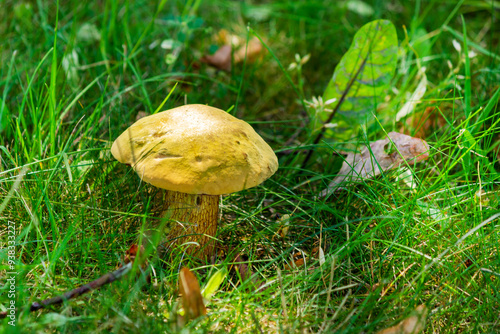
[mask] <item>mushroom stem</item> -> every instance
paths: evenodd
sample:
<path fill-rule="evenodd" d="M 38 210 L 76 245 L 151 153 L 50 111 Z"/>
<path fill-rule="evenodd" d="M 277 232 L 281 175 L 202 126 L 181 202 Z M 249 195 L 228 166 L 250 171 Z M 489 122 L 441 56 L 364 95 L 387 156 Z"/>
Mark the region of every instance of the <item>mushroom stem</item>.
<path fill-rule="evenodd" d="M 189 245 L 186 250 L 188 254 L 196 256 L 203 259 L 209 259 L 214 253 L 215 240 L 212 238 L 216 236 L 219 210 L 220 195 L 191 194 L 165 190 L 163 200 L 164 206 L 162 218 L 168 219 L 165 230 L 167 237 L 161 241 L 168 251 L 176 247 L 189 242 L 197 242 L 199 246 L 193 245 Z"/>

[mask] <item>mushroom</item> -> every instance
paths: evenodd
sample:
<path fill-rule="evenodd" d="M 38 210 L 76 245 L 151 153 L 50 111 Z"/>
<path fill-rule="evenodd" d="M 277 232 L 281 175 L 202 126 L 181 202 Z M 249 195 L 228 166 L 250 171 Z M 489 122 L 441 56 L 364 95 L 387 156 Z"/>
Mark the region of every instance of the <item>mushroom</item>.
<path fill-rule="evenodd" d="M 188 247 L 188 253 L 202 257 L 212 256 L 214 249 L 214 239 L 217 229 L 220 195 L 232 193 L 258 185 L 274 174 L 278 167 L 277 158 L 270 146 L 259 136 L 249 124 L 236 118 L 222 110 L 204 105 L 186 105 L 139 119 L 116 139 L 110 151 L 119 162 L 131 165 L 142 180 L 165 190 L 163 197 L 165 211 L 161 215 L 169 221 L 167 240 L 170 247 L 195 241 L 200 247 Z"/>

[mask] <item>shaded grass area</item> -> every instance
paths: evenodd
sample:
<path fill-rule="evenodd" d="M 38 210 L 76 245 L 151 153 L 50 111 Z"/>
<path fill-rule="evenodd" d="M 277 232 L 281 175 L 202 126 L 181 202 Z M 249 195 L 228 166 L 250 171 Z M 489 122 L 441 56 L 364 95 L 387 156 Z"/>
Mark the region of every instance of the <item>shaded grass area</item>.
<path fill-rule="evenodd" d="M 57 295 L 115 269 L 143 226 L 156 219 L 155 189 L 141 182 L 131 169 L 115 162 L 109 154 L 110 143 L 143 112 L 153 113 L 171 92 L 163 110 L 187 103 L 203 103 L 224 109 L 251 123 L 259 134 L 277 151 L 281 169 L 262 186 L 223 197 L 221 223 L 218 236 L 222 244 L 217 265 L 203 265 L 178 252 L 167 261 L 153 258 L 152 285 L 131 277 L 92 294 L 33 315 L 19 309 L 16 331 L 146 332 L 175 331 L 178 305 L 177 278 L 181 265 L 191 267 L 203 285 L 217 268 L 228 267 L 230 273 L 208 305 L 209 316 L 184 325 L 189 331 L 286 332 L 370 332 L 393 325 L 422 303 L 430 309 L 426 333 L 499 332 L 499 220 L 487 221 L 498 212 L 499 111 L 497 106 L 500 77 L 498 31 L 498 9 L 492 1 L 460 2 L 368 2 L 373 11 L 365 16 L 345 3 L 325 1 L 284 1 L 262 2 L 200 1 L 151 3 L 146 1 L 93 3 L 70 1 L 55 3 L 4 1 L 0 15 L 0 93 L 0 185 L 2 226 L 14 221 L 16 230 L 16 305 L 21 308 L 29 303 Z M 393 87 L 377 108 L 378 123 L 354 132 L 349 142 L 322 142 L 305 170 L 300 167 L 310 140 L 304 101 L 322 95 L 335 66 L 349 46 L 355 32 L 366 22 L 378 18 L 390 19 L 397 28 L 400 49 Z M 379 139 L 388 131 L 402 131 L 425 138 L 431 146 L 431 158 L 413 167 L 405 179 L 399 170 L 324 198 L 315 196 L 333 179 L 342 161 L 333 151 L 350 149 L 349 144 Z M 222 28 L 249 39 L 252 31 L 264 40 L 269 50 L 257 62 L 235 65 L 230 72 L 217 71 L 198 60 L 218 47 L 215 36 Z M 425 66 L 429 84 L 423 100 L 414 111 L 419 121 L 394 121 L 394 116 L 418 85 L 418 66 Z M 243 280 L 233 260 L 238 253 L 250 268 L 254 278 Z M 2 279 L 7 276 L 7 229 L 1 229 Z M 297 55 L 312 54 L 300 71 L 287 69 Z M 466 127 L 477 143 L 472 148 L 460 137 Z M 9 304 L 4 284 L 0 302 L 5 308 Z M 476 55 L 470 59 L 463 55 L 472 49 Z M 461 45 L 459 53 L 453 45 L 453 38 Z M 6 332 L 13 330 L 5 322 L 1 328 Z M 464 22 L 468 47 L 463 44 Z M 255 292 L 256 281 L 264 286 Z"/>

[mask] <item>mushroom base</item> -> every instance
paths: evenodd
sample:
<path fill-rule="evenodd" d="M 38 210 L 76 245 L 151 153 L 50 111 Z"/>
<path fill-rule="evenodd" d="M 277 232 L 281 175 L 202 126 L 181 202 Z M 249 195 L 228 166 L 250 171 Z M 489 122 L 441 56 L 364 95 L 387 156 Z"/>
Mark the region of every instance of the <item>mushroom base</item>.
<path fill-rule="evenodd" d="M 167 220 L 165 227 L 166 239 L 162 239 L 162 245 L 166 251 L 170 251 L 179 246 L 184 245 L 187 253 L 203 259 L 208 259 L 214 255 L 215 247 L 215 242 L 214 238 L 216 234 L 219 211 L 219 205 L 220 195 L 189 194 L 166 190 L 163 194 L 163 201 L 164 205 L 163 209 L 162 218 Z"/>

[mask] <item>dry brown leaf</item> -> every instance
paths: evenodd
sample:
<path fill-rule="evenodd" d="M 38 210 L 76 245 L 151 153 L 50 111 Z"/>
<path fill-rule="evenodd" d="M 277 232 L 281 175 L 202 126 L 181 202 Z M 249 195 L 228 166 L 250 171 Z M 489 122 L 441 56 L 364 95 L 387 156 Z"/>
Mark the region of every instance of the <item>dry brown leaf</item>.
<path fill-rule="evenodd" d="M 414 310 L 412 315 L 402 321 L 398 324 L 394 326 L 377 332 L 377 334 L 417 334 L 422 332 L 425 327 L 428 310 L 425 305 L 420 305 Z"/>
<path fill-rule="evenodd" d="M 227 30 L 226 29 L 222 29 L 216 34 L 215 39 L 217 43 L 222 44 L 232 45 L 236 47 L 237 47 L 242 43 L 242 39 L 235 34 L 231 33 Z"/>
<path fill-rule="evenodd" d="M 252 276 L 252 272 L 247 263 L 244 263 L 242 256 L 238 255 L 237 255 L 234 260 L 235 263 L 236 261 L 236 269 L 238 272 L 240 276 L 242 281 L 244 282 L 248 277 Z"/>
<path fill-rule="evenodd" d="M 296 260 L 290 265 L 285 265 L 284 270 L 294 270 L 292 269 L 297 268 L 303 266 L 305 262 L 304 259 L 305 258 L 300 258 Z"/>
<path fill-rule="evenodd" d="M 218 49 L 213 55 L 206 55 L 201 58 L 201 61 L 206 63 L 221 70 L 227 71 L 231 71 L 231 55 L 232 49 L 230 45 L 224 45 Z"/>
<path fill-rule="evenodd" d="M 305 264 L 305 260 L 304 255 L 300 252 L 296 252 L 293 256 L 293 261 L 291 264 L 287 265 L 285 265 L 284 270 L 292 270 L 300 267 L 304 265 Z"/>
<path fill-rule="evenodd" d="M 236 64 L 246 60 L 249 63 L 253 62 L 259 58 L 263 53 L 264 49 L 260 40 L 256 37 L 254 37 L 248 41 L 248 45 L 244 40 L 235 40 L 235 35 L 229 35 L 226 31 L 222 30 L 218 35 L 218 39 L 224 41 L 224 45 L 219 48 L 213 55 L 206 55 L 201 58 L 201 61 L 221 70 L 227 71 L 231 70 L 232 63 Z M 234 53 L 233 61 L 231 58 L 232 46 L 238 47 Z"/>
<path fill-rule="evenodd" d="M 426 108 L 423 112 L 414 114 L 408 117 L 405 122 L 406 126 L 401 127 L 401 132 L 408 134 L 410 133 L 409 129 L 414 129 L 416 132 L 413 134 L 417 137 L 422 138 L 427 138 L 428 135 L 432 133 L 432 132 L 436 126 L 441 127 L 445 126 L 445 120 L 438 111 L 435 107 L 430 106 Z"/>
<path fill-rule="evenodd" d="M 362 148 L 360 153 L 356 152 L 349 152 L 336 178 L 329 184 L 328 188 L 321 192 L 321 196 L 325 196 L 337 190 L 341 184 L 346 184 L 349 182 L 355 182 L 364 179 L 370 179 L 379 175 L 384 171 L 396 168 L 406 162 L 410 165 L 420 161 L 425 160 L 429 157 L 429 146 L 423 139 L 411 137 L 397 132 L 390 132 L 387 138 L 370 143 L 370 150 L 366 147 Z M 389 153 L 385 151 L 392 146 L 389 137 L 397 148 L 389 149 Z"/>
<path fill-rule="evenodd" d="M 238 272 L 241 278 L 241 281 L 244 282 L 253 275 L 252 271 L 248 263 L 245 263 L 245 262 L 241 255 L 237 255 L 234 260 L 235 264 L 236 262 L 235 268 Z M 249 289 L 262 292 L 263 291 L 267 289 L 267 287 L 262 287 L 265 285 L 265 281 L 261 280 L 256 277 L 254 277 L 251 281 L 249 285 L 248 284 Z"/>
<path fill-rule="evenodd" d="M 131 262 L 133 263 L 136 259 L 137 255 L 139 251 L 139 246 L 136 244 L 132 244 L 126 252 L 122 262 L 125 264 L 127 264 Z M 147 261 L 143 261 L 141 265 L 142 270 L 146 269 L 148 265 Z M 143 255 L 145 251 L 144 246 L 140 245 L 140 253 Z M 150 276 L 148 274 L 147 280 L 149 284 L 150 282 Z M 117 265 L 117 269 L 123 266 L 122 265 L 122 264 Z"/>
<path fill-rule="evenodd" d="M 128 250 L 126 251 L 123 262 L 126 264 L 132 262 L 134 262 L 135 259 L 139 250 L 139 248 L 137 244 L 132 244 Z M 144 248 L 141 244 L 141 252 L 144 252 Z"/>
<path fill-rule="evenodd" d="M 284 266 L 284 271 L 292 270 L 296 269 L 305 265 L 306 261 L 309 260 L 312 262 L 318 259 L 320 264 L 321 265 L 325 263 L 325 259 L 324 252 L 321 246 L 318 245 L 310 251 L 308 256 L 301 252 L 297 252 L 293 254 L 292 258 L 292 262 L 289 264 Z"/>
<path fill-rule="evenodd" d="M 182 302 L 185 314 L 185 320 L 195 319 L 206 314 L 207 313 L 200 290 L 200 287 L 197 279 L 195 276 L 188 268 L 185 267 L 181 269 L 179 276 L 179 293 L 181 294 Z"/>
<path fill-rule="evenodd" d="M 136 121 L 142 118 L 151 115 L 145 111 L 139 111 L 137 114 L 135 119 Z"/>
<path fill-rule="evenodd" d="M 289 231 L 290 225 L 290 214 L 285 214 L 279 218 L 278 221 L 279 226 L 278 233 L 281 238 L 284 239 L 287 235 Z"/>
<path fill-rule="evenodd" d="M 234 63 L 243 62 L 247 57 L 247 62 L 251 63 L 258 59 L 263 53 L 263 45 L 257 37 L 254 37 L 248 41 L 248 46 L 244 44 L 238 48 L 234 55 Z"/>
<path fill-rule="evenodd" d="M 313 248 L 310 252 L 310 256 L 314 258 L 318 257 L 320 250 L 321 247 L 319 246 L 317 246 Z"/>

